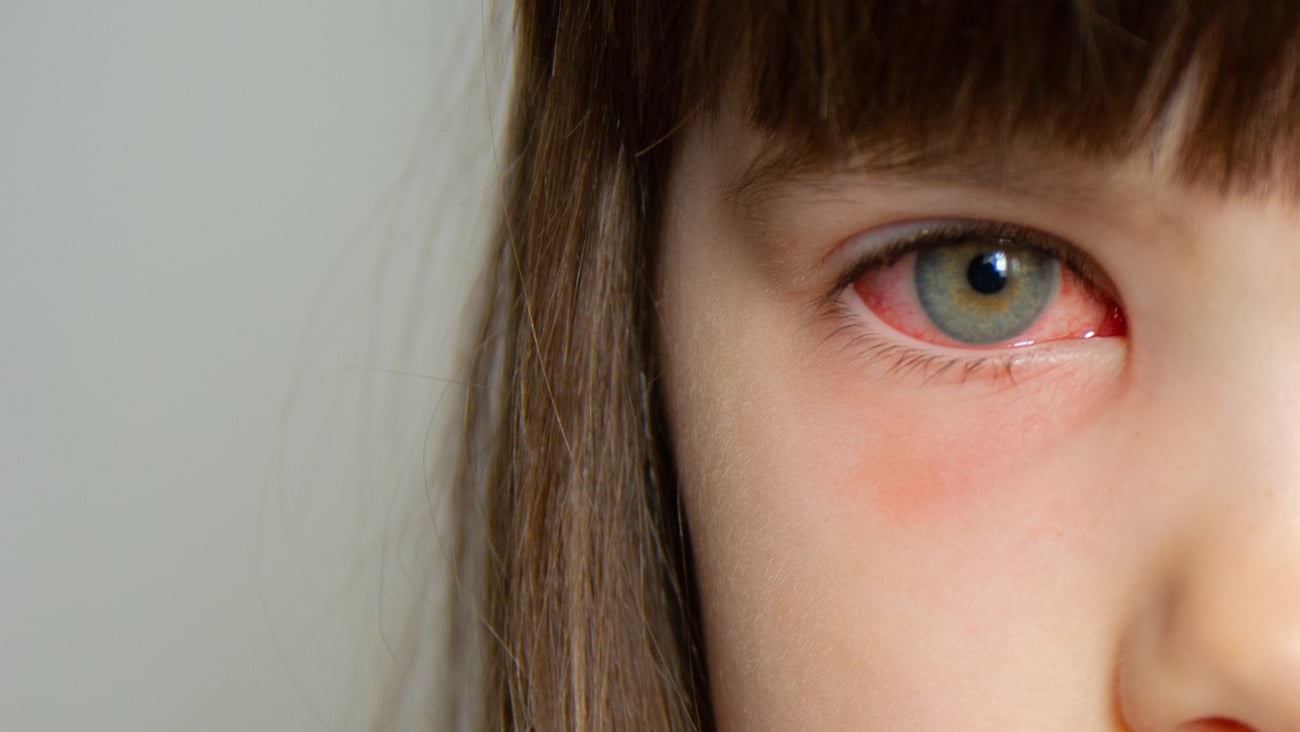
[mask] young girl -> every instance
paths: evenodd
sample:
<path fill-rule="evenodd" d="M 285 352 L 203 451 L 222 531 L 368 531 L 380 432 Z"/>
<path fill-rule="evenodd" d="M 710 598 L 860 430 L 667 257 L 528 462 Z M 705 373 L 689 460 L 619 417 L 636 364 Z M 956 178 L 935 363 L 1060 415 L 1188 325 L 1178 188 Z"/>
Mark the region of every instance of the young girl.
<path fill-rule="evenodd" d="M 478 729 L 599 730 L 1300 730 L 1300 139 L 1300 5 L 1291 2 L 1015 1 L 578 2 L 522 0 L 517 10 L 514 109 L 504 159 L 503 213 L 470 402 L 464 466 L 461 589 L 470 726 Z"/>

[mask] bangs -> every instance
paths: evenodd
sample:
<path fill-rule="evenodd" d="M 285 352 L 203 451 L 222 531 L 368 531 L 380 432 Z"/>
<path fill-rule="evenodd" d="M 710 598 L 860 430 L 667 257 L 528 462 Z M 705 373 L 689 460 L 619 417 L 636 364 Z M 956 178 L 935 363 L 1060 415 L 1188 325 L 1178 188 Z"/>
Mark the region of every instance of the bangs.
<path fill-rule="evenodd" d="M 685 56 L 682 108 L 718 109 L 731 83 L 749 100 L 751 124 L 781 141 L 802 160 L 824 161 L 849 153 L 898 157 L 928 157 L 1001 149 L 1012 144 L 1042 144 L 1093 160 L 1122 159 L 1153 143 L 1167 145 L 1179 174 L 1188 182 L 1236 191 L 1280 187 L 1295 193 L 1300 149 L 1300 88 L 1296 74 L 1300 3 L 1275 0 L 1196 2 L 1054 0 L 973 2 L 969 0 L 791 2 L 712 2 L 698 7 Z"/>

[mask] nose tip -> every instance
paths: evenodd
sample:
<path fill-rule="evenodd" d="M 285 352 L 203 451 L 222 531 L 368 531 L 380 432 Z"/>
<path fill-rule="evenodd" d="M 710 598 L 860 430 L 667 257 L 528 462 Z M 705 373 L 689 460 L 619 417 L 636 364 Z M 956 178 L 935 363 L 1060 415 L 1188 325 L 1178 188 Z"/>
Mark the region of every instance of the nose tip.
<path fill-rule="evenodd" d="M 1300 535 L 1289 520 L 1247 524 L 1194 542 L 1175 558 L 1165 587 L 1148 595 L 1148 604 L 1138 610 L 1128 634 L 1120 675 L 1120 704 L 1130 728 L 1155 732 L 1221 732 L 1251 730 L 1262 732 L 1300 732 Z"/>

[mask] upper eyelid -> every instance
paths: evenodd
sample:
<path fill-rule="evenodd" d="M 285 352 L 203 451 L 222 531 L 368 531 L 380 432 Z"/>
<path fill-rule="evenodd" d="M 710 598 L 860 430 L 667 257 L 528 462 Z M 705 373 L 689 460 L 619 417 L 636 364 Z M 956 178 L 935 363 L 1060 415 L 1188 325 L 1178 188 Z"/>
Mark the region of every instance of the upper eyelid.
<path fill-rule="evenodd" d="M 1055 257 L 1089 286 L 1118 299 L 1113 287 L 1100 266 L 1077 245 L 1062 237 L 1031 227 L 1004 221 L 973 219 L 936 219 L 917 221 L 911 231 L 857 255 L 824 298 L 829 303 L 866 272 L 895 263 L 905 255 L 929 245 L 938 245 L 965 237 L 979 236 L 994 239 L 1007 239 L 1045 251 Z M 850 237 L 849 241 L 875 235 L 879 228 Z"/>

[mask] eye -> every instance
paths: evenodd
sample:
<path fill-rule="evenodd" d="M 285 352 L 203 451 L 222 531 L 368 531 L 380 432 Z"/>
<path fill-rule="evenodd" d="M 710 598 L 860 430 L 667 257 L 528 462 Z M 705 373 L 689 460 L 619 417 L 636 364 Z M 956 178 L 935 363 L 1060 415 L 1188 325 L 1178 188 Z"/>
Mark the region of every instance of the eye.
<path fill-rule="evenodd" d="M 1124 335 L 1123 313 L 1101 283 L 1100 269 L 1070 245 L 1035 232 L 1006 231 L 1006 225 L 968 223 L 922 230 L 910 238 L 887 247 L 887 253 L 860 266 L 851 284 L 868 309 L 887 325 L 905 335 L 931 344 L 961 348 L 1024 346 L 1051 341 Z"/>

